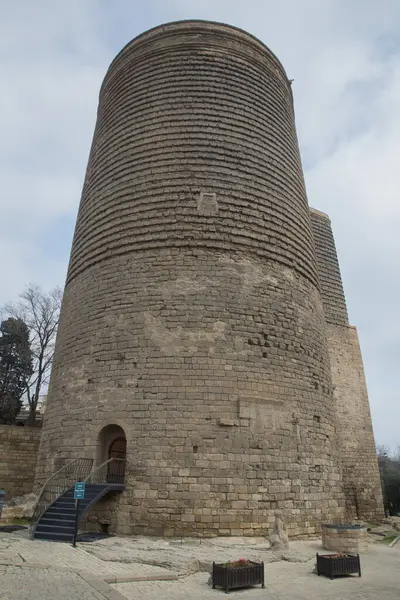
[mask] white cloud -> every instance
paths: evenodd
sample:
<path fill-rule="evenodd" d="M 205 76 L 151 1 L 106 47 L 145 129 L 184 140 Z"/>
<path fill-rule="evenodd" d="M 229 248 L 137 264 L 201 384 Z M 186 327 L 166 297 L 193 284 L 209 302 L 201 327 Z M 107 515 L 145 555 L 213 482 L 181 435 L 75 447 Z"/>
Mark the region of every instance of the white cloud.
<path fill-rule="evenodd" d="M 0 199 L 0 255 L 6 263 L 0 287 L 0 303 L 15 298 L 25 283 L 33 280 L 48 286 L 63 282 L 71 242 L 62 242 L 55 253 L 45 244 L 46 232 L 66 223 L 70 241 L 95 120 L 99 87 L 110 60 L 131 37 L 161 21 L 194 18 L 224 21 L 246 29 L 261 39 L 279 56 L 293 82 L 296 116 L 310 204 L 331 214 L 352 321 L 359 327 L 378 442 L 395 445 L 400 440 L 390 423 L 400 420 L 399 377 L 394 366 L 399 357 L 400 321 L 397 315 L 397 301 L 400 291 L 398 258 L 400 254 L 400 205 L 397 198 L 397 158 L 400 153 L 400 6 L 397 0 L 301 0 L 248 0 L 245 4 L 228 0 L 151 0 L 147 2 L 123 0 L 107 3 L 96 0 L 35 0 L 20 0 L 3 7 L 0 24 L 0 57 L 2 89 L 0 100 L 0 176 L 2 184 Z"/>
<path fill-rule="evenodd" d="M 95 117 L 98 90 L 108 58 L 106 49 L 91 32 L 91 16 L 98 3 L 92 2 L 71 2 L 67 8 L 65 3 L 40 1 L 33 3 L 28 1 L 8 5 L 2 15 L 0 26 L 0 55 L 2 90 L 0 97 L 0 178 L 2 185 L 0 200 L 0 253 L 6 264 L 0 288 L 0 303 L 14 298 L 28 282 L 34 280 L 49 286 L 57 282 L 49 281 L 48 269 L 52 261 L 51 251 L 43 258 L 41 247 L 43 236 L 53 225 L 54 219 L 76 213 Z M 58 281 L 63 282 L 69 248 L 59 266 Z"/>

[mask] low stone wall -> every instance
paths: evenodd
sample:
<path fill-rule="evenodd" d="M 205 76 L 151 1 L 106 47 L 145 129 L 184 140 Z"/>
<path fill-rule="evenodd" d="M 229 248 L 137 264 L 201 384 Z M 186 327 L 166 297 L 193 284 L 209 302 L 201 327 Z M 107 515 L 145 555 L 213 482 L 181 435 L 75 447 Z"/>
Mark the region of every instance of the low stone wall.
<path fill-rule="evenodd" d="M 368 549 L 367 528 L 360 525 L 353 525 L 339 524 L 327 525 L 322 525 L 322 544 L 325 549 L 338 552 L 353 553 L 357 554 L 358 553 L 366 552 Z"/>
<path fill-rule="evenodd" d="M 35 428 L 5 425 L 0 425 L 0 487 L 6 491 L 5 503 L 7 503 L 12 497 L 25 495 L 32 492 L 33 488 L 36 464 L 40 438 L 41 433 L 41 429 Z"/>

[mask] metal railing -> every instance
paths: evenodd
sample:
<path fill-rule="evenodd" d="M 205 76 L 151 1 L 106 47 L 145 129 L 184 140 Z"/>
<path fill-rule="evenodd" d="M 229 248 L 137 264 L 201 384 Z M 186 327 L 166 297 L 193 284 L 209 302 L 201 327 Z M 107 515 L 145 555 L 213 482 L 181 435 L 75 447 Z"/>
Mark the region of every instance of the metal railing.
<path fill-rule="evenodd" d="M 116 483 L 124 483 L 126 463 L 127 460 L 113 457 L 108 460 L 92 470 L 92 471 L 85 480 L 86 483 L 91 484 Z"/>
<path fill-rule="evenodd" d="M 40 517 L 45 511 L 56 499 L 73 486 L 76 481 L 83 481 L 91 472 L 93 464 L 93 459 L 79 458 L 63 466 L 50 477 L 47 480 L 40 491 L 33 515 L 33 530 Z"/>

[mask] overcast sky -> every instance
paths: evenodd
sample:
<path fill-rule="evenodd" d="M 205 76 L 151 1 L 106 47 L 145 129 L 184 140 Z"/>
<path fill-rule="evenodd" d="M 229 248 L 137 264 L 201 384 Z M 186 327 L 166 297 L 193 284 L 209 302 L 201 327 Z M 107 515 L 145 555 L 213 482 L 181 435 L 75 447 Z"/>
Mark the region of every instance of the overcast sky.
<path fill-rule="evenodd" d="M 400 442 L 400 320 L 398 314 L 400 287 L 400 205 L 399 198 L 400 150 L 400 0 L 159 0 L 0 0 L 0 67 L 1 83 L 0 106 L 0 255 L 1 259 L 0 304 L 15 299 L 28 282 L 36 282 L 47 288 L 64 282 L 80 194 L 95 121 L 99 87 L 109 63 L 120 49 L 140 32 L 166 21 L 195 18 L 221 21 L 236 25 L 259 37 L 280 59 L 293 83 L 297 124 L 310 205 L 330 214 L 336 239 L 351 322 L 358 327 L 362 347 L 377 443 L 395 446 Z"/>

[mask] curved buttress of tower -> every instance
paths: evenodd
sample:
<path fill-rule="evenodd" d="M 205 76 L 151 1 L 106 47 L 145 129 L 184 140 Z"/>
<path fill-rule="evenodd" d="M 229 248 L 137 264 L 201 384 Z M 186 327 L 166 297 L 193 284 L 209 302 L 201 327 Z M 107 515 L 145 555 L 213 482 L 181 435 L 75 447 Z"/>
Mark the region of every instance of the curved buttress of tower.
<path fill-rule="evenodd" d="M 310 209 L 310 216 L 315 245 L 319 278 L 321 287 L 321 292 L 324 308 L 325 317 L 327 322 L 345 326 L 349 324 L 346 304 L 339 265 L 337 256 L 336 247 L 329 216 L 324 213 L 314 209 Z"/>
<path fill-rule="evenodd" d="M 371 522 L 380 520 L 384 515 L 380 477 L 362 357 L 356 328 L 349 325 L 340 269 L 330 220 L 328 215 L 314 209 L 310 209 L 311 221 L 315 245 L 318 269 L 326 323 L 326 330 L 334 391 L 334 401 L 337 437 L 345 496 L 346 515 L 348 519 L 364 519 Z"/>
<path fill-rule="evenodd" d="M 342 516 L 343 494 L 335 447 L 331 376 L 313 240 L 295 126 L 291 88 L 283 67 L 269 49 L 254 37 L 233 27 L 209 22 L 191 21 L 167 24 L 144 33 L 128 44 L 110 65 L 101 89 L 97 121 L 74 235 L 37 472 L 38 482 L 67 459 L 104 456 L 109 438 L 102 436 L 105 427 L 123 429 L 127 442 L 126 491 L 118 498 L 112 526 L 117 532 L 134 533 L 255 535 L 270 527 L 276 509 L 282 509 L 291 535 L 316 532 L 321 521 Z"/>

